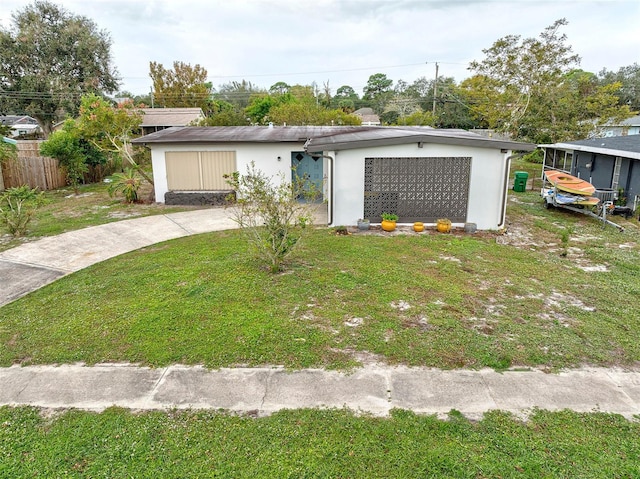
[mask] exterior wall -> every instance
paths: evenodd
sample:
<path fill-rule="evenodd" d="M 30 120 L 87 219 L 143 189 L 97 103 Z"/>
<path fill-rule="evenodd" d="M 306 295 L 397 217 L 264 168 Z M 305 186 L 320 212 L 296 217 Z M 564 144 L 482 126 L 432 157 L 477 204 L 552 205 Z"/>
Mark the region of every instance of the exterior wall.
<path fill-rule="evenodd" d="M 612 187 L 613 174 L 615 163 L 615 157 L 606 155 L 597 154 L 589 152 L 575 152 L 575 161 L 571 173 L 575 176 L 590 182 L 598 189 L 608 189 Z"/>
<path fill-rule="evenodd" d="M 623 186 L 625 189 L 625 193 L 627 200 L 627 206 L 634 207 L 636 204 L 636 196 L 640 197 L 640 160 L 632 160 L 626 180 L 626 184 L 622 184 L 622 176 L 621 179 L 620 186 Z"/>
<path fill-rule="evenodd" d="M 507 155 L 496 149 L 492 149 L 424 143 L 421 149 L 417 143 L 397 145 L 363 149 L 346 150 L 326 153 L 335 158 L 333 176 L 333 220 L 332 225 L 356 225 L 358 219 L 362 218 L 364 209 L 364 158 L 369 157 L 436 157 L 467 156 L 472 158 L 471 164 L 470 185 L 467 222 L 477 223 L 478 229 L 497 229 L 503 226 L 504 213 L 506 206 L 505 197 L 506 193 Z M 372 223 L 380 222 L 380 218 L 369 218 Z"/>
<path fill-rule="evenodd" d="M 479 230 L 498 229 L 503 226 L 506 203 L 507 154 L 494 149 L 424 143 L 421 149 L 416 142 L 410 144 L 348 150 L 324 153 L 323 169 L 326 179 L 324 187 L 325 195 L 329 202 L 330 219 L 331 225 L 356 225 L 358 219 L 363 217 L 364 207 L 364 159 L 370 157 L 472 157 L 471 165 L 467 222 L 476 223 Z M 244 143 L 196 144 L 152 144 L 152 156 L 156 201 L 164 203 L 164 195 L 168 190 L 165 151 L 236 151 L 237 170 L 241 173 L 246 172 L 247 167 L 253 161 L 259 169 L 269 176 L 276 177 L 282 173 L 287 179 L 291 178 L 291 152 L 303 151 L 303 143 Z M 369 218 L 374 223 L 379 222 L 380 218 Z"/>
<path fill-rule="evenodd" d="M 170 151 L 236 151 L 236 163 L 237 169 L 241 174 L 246 172 L 249 165 L 254 161 L 257 168 L 269 176 L 277 177 L 282 173 L 287 179 L 291 179 L 291 153 L 295 151 L 304 151 L 304 143 L 296 143 L 231 143 L 209 144 L 194 144 L 190 143 L 180 144 L 163 144 L 151 145 L 153 171 L 155 186 L 155 198 L 157 202 L 164 203 L 164 196 L 168 189 L 167 173 L 165 159 L 165 152 Z M 325 161 L 325 173 L 326 171 L 326 159 Z"/>
<path fill-rule="evenodd" d="M 597 189 L 608 189 L 612 188 L 613 175 L 615 166 L 616 157 L 614 156 L 596 154 L 589 152 L 579 152 L 575 151 L 574 158 L 570 171 L 570 173 L 588 181 L 594 185 Z M 620 174 L 617 187 L 622 188 L 627 199 L 627 206 L 633 207 L 636 195 L 640 195 L 640 160 L 636 160 L 622 157 L 621 162 Z"/>

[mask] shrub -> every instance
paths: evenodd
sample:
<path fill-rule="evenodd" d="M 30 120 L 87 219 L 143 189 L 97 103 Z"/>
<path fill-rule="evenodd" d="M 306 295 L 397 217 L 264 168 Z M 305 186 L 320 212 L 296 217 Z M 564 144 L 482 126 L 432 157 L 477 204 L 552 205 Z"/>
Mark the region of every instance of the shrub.
<path fill-rule="evenodd" d="M 16 237 L 23 236 L 26 232 L 27 227 L 36 209 L 43 203 L 43 193 L 36 188 L 31 189 L 28 185 L 17 187 L 7 189 L 0 198 L 0 220 L 7 228 L 10 234 Z"/>
<path fill-rule="evenodd" d="M 88 169 L 85 152 L 81 146 L 77 132 L 70 129 L 64 129 L 52 133 L 46 141 L 41 144 L 40 151 L 42 155 L 51 157 L 57 159 L 65 169 L 68 183 L 74 188 L 75 195 L 79 193 L 79 185 Z"/>
<path fill-rule="evenodd" d="M 112 196 L 118 193 L 122 194 L 126 203 L 133 203 L 138 201 L 138 192 L 141 185 L 141 178 L 134 169 L 128 168 L 122 173 L 117 173 L 113 175 L 113 180 L 108 189 L 109 195 Z"/>
<path fill-rule="evenodd" d="M 0 165 L 5 161 L 15 161 L 17 158 L 17 150 L 16 146 L 12 144 L 6 143 L 0 137 Z"/>
<path fill-rule="evenodd" d="M 523 156 L 523 160 L 532 163 L 538 164 L 542 164 L 544 160 L 544 154 L 542 150 L 541 149 L 537 149 Z"/>
<path fill-rule="evenodd" d="M 315 200 L 319 197 L 320 193 L 314 183 L 303 177 L 296 176 L 294 168 L 292 176 L 294 180 L 288 181 L 282 173 L 277 180 L 256 169 L 253 161 L 247 168 L 247 175 L 241 175 L 237 172 L 231 175 L 225 175 L 227 182 L 236 193 L 234 202 L 232 204 L 233 212 L 232 219 L 238 224 L 259 257 L 266 262 L 271 272 L 277 272 L 282 269 L 284 260 L 296 247 L 307 225 L 311 223 Z M 229 200 L 234 200 L 230 194 Z"/>

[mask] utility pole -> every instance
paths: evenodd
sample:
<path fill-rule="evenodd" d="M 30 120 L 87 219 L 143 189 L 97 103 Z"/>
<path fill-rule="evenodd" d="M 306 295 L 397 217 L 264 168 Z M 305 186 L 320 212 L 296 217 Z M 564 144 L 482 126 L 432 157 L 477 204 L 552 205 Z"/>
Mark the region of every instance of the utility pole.
<path fill-rule="evenodd" d="M 435 75 L 434 88 L 433 105 L 432 110 L 432 114 L 435 118 L 436 107 L 437 91 L 437 86 L 438 76 L 439 66 L 437 62 L 435 64 Z"/>

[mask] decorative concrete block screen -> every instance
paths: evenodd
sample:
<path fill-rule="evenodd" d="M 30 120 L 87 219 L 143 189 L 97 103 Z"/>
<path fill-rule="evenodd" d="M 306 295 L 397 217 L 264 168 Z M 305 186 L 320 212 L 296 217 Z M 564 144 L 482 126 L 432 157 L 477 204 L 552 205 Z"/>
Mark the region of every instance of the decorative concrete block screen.
<path fill-rule="evenodd" d="M 412 157 L 410 158 L 365 158 L 365 167 L 364 217 L 377 222 L 383 212 L 394 213 L 399 216 L 399 222 L 412 222 L 416 221 L 433 222 L 439 218 L 448 218 L 454 222 L 465 222 L 467 217 L 471 163 L 471 157 Z"/>

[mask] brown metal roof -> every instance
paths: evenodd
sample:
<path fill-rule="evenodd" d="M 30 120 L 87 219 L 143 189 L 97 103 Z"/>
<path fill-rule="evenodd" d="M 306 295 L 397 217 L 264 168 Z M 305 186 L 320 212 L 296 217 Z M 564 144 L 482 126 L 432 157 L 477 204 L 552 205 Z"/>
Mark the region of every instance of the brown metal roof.
<path fill-rule="evenodd" d="M 453 129 L 436 129 L 428 127 L 377 127 L 376 129 L 359 132 L 345 133 L 311 139 L 305 147 L 310 151 L 331 151 L 361 148 L 376 146 L 404 144 L 412 142 L 448 144 L 522 151 L 532 151 L 537 147 L 533 144 L 490 138 L 485 137 L 465 130 Z"/>
<path fill-rule="evenodd" d="M 509 141 L 491 139 L 462 130 L 444 129 L 435 129 L 428 127 L 390 127 L 368 126 L 290 126 L 284 127 L 236 126 L 234 127 L 176 127 L 163 130 L 134 140 L 138 144 L 165 143 L 183 143 L 188 142 L 199 143 L 242 142 L 307 142 L 307 148 L 312 151 L 330 151 L 415 142 L 467 145 L 479 147 L 532 151 L 536 145 Z"/>
<path fill-rule="evenodd" d="M 223 126 L 221 127 L 178 127 L 170 128 L 144 136 L 133 141 L 137 143 L 172 143 L 197 142 L 304 142 L 313 137 L 329 135 L 354 129 L 360 129 L 364 127 L 357 127 L 305 126 L 275 126 L 271 127 L 265 126 Z"/>

